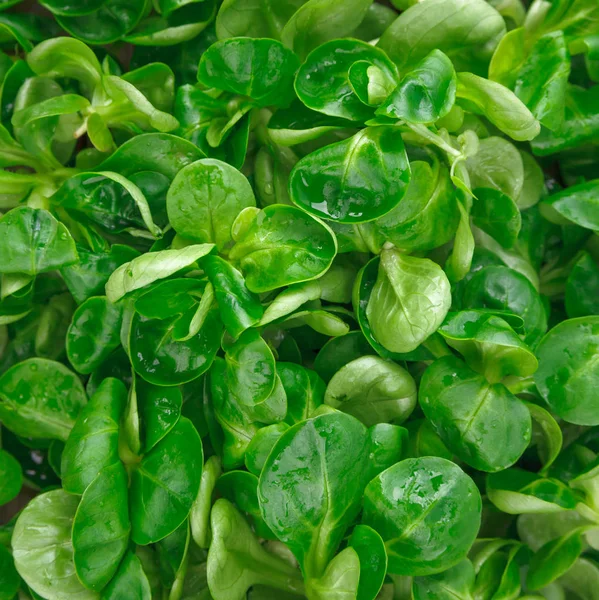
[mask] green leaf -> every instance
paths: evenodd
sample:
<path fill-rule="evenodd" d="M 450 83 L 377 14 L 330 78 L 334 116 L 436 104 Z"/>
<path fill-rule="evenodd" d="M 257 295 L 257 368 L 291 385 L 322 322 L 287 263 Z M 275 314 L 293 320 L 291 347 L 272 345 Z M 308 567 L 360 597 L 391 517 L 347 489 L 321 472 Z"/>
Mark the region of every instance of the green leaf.
<path fill-rule="evenodd" d="M 66 344 L 68 360 L 79 373 L 88 374 L 96 370 L 120 344 L 120 330 L 122 319 L 122 307 L 111 303 L 103 296 L 88 298 L 75 312 L 67 333 Z"/>
<path fill-rule="evenodd" d="M 291 314 L 303 305 L 310 301 L 319 299 L 321 292 L 320 280 L 290 285 L 279 294 L 278 294 L 266 309 L 260 321 L 260 325 L 265 325 Z"/>
<path fill-rule="evenodd" d="M 544 30 L 559 29 L 563 29 L 567 37 L 583 36 L 590 32 L 596 31 L 597 25 L 599 18 L 599 8 L 594 2 L 587 0 L 580 0 L 573 2 L 561 2 L 550 7 L 542 24 Z"/>
<path fill-rule="evenodd" d="M 359 557 L 355 549 L 351 547 L 348 547 L 343 550 L 331 560 L 322 576 L 318 578 L 309 579 L 307 582 L 307 592 L 310 597 L 319 598 L 336 599 L 340 600 L 347 597 L 357 597 L 361 572 L 361 566 Z"/>
<path fill-rule="evenodd" d="M 433 356 L 421 345 L 412 352 L 404 353 L 397 353 L 391 351 L 385 347 L 374 337 L 372 328 L 367 316 L 367 310 L 372 294 L 374 288 L 378 279 L 378 274 L 380 267 L 380 257 L 373 257 L 358 273 L 354 286 L 352 301 L 355 315 L 367 344 L 381 357 L 398 361 L 409 360 L 429 360 Z M 371 354 L 371 350 L 367 349 L 361 354 Z M 343 366 L 344 363 L 340 363 L 339 368 Z"/>
<path fill-rule="evenodd" d="M 281 41 L 295 52 L 303 60 L 311 50 L 330 40 L 347 36 L 360 25 L 367 12 L 373 0 L 350 0 L 340 3 L 336 0 L 308 0 L 291 15 L 281 32 Z"/>
<path fill-rule="evenodd" d="M 568 316 L 572 318 L 590 315 L 599 315 L 599 266 L 589 253 L 583 252 L 572 268 L 566 283 L 565 298 L 565 305 Z"/>
<path fill-rule="evenodd" d="M 148 126 L 162 132 L 167 132 L 176 129 L 179 125 L 178 120 L 170 114 L 155 107 L 148 99 L 144 93 L 134 85 L 123 78 L 115 76 L 104 76 L 103 81 L 104 86 L 108 94 L 115 103 L 130 104 L 131 108 L 145 121 L 147 119 Z M 115 124 L 119 123 L 119 115 L 117 111 L 115 118 Z M 106 115 L 110 120 L 111 114 L 109 108 Z"/>
<path fill-rule="evenodd" d="M 303 584 L 300 573 L 286 561 L 275 555 L 268 553 L 260 543 L 242 516 L 228 500 L 221 498 L 216 501 L 211 511 L 211 526 L 213 533 L 213 538 L 208 555 L 207 572 L 208 583 L 212 597 L 216 600 L 235 600 L 244 596 L 250 587 L 259 584 L 267 585 L 278 590 L 303 593 Z"/>
<path fill-rule="evenodd" d="M 79 305 L 92 296 L 99 296 L 104 294 L 105 285 L 113 271 L 120 266 L 138 256 L 140 252 L 126 245 L 113 244 L 108 251 L 92 251 L 81 246 L 77 247 L 79 262 L 75 264 L 61 269 L 61 274 L 69 290 Z"/>
<path fill-rule="evenodd" d="M 525 377 L 531 375 L 536 371 L 538 363 L 533 353 L 508 324 L 505 320 L 488 312 L 482 312 L 469 310 L 456 313 L 449 313 L 447 318 L 438 331 L 444 338 L 449 346 L 461 353 L 470 367 L 483 374 L 489 382 L 497 382 L 510 375 Z"/>
<path fill-rule="evenodd" d="M 29 275 L 33 275 L 62 268 L 77 262 L 78 257 L 74 242 L 66 227 L 55 219 L 49 212 L 43 209 L 36 209 L 23 206 L 13 209 L 0 218 L 0 253 L 4 259 L 0 269 L 0 273 L 23 273 Z"/>
<path fill-rule="evenodd" d="M 535 590 L 543 588 L 558 578 L 567 571 L 568 571 L 583 551 L 583 541 L 581 532 L 576 530 L 555 540 L 550 541 L 539 550 L 532 558 L 526 580 L 528 588 Z"/>
<path fill-rule="evenodd" d="M 136 136 L 125 142 L 109 157 L 100 164 L 98 170 L 115 172 L 127 177 L 139 172 L 150 171 L 161 173 L 171 181 L 183 167 L 205 157 L 201 150 L 189 141 L 174 135 L 163 133 L 149 133 Z"/>
<path fill-rule="evenodd" d="M 462 599 L 467 600 L 471 598 L 474 586 L 475 578 L 475 572 L 471 562 L 466 558 L 453 567 L 440 573 L 421 577 L 414 577 L 412 587 L 412 593 L 414 600 L 425 600 L 429 598 L 434 598 L 437 600 L 453 600 Z"/>
<path fill-rule="evenodd" d="M 106 284 L 106 296 L 109 301 L 115 303 L 127 294 L 150 284 L 160 279 L 166 278 L 192 265 L 202 257 L 211 252 L 214 247 L 214 244 L 199 244 L 189 246 L 176 250 L 166 250 L 142 255 L 118 267 L 112 274 Z"/>
<path fill-rule="evenodd" d="M 84 97 L 72 94 L 65 94 L 60 96 L 49 98 L 29 107 L 16 111 L 11 120 L 13 127 L 18 128 L 24 127 L 34 122 L 39 119 L 43 119 L 49 117 L 70 114 L 82 111 L 90 106 L 89 101 Z"/>
<path fill-rule="evenodd" d="M 357 64 L 375 68 L 380 72 L 383 79 L 392 82 L 397 80 L 397 69 L 383 51 L 367 43 L 351 39 L 335 39 L 319 46 L 310 53 L 298 71 L 295 81 L 295 89 L 300 100 L 308 108 L 333 117 L 338 117 L 352 121 L 363 121 L 373 116 L 373 109 L 364 103 L 351 85 L 350 72 Z M 315 125 L 316 115 L 310 119 Z M 277 112 L 273 118 L 276 123 Z"/>
<path fill-rule="evenodd" d="M 409 433 L 409 439 L 406 451 L 406 456 L 417 458 L 424 456 L 436 456 L 452 460 L 453 455 L 447 448 L 435 431 L 431 423 L 426 419 L 417 419 L 406 422 L 406 427 Z"/>
<path fill-rule="evenodd" d="M 477 271 L 466 283 L 462 299 L 463 308 L 478 308 L 506 310 L 521 317 L 524 321 L 524 341 L 533 349 L 547 329 L 547 314 L 539 293 L 525 276 L 518 272 L 505 266 L 491 265 Z"/>
<path fill-rule="evenodd" d="M 566 92 L 568 80 L 570 73 L 570 57 L 565 37 L 561 31 L 555 31 L 540 38 L 535 44 L 520 71 L 516 80 L 514 89 L 515 93 L 526 105 L 541 124 L 551 130 L 557 130 L 563 123 L 565 112 Z"/>
<path fill-rule="evenodd" d="M 98 594 L 84 588 L 78 579 L 73 561 L 73 548 L 71 540 L 72 525 L 79 502 L 79 498 L 58 489 L 40 495 L 33 499 L 21 513 L 15 525 L 12 540 L 12 546 L 15 565 L 19 574 L 30 588 L 42 597 L 58 600 L 98 600 Z"/>
<path fill-rule="evenodd" d="M 585 63 L 590 79 L 596 83 L 599 79 L 599 36 L 596 34 L 584 38 L 581 42 L 585 47 L 586 51 L 585 56 Z"/>
<path fill-rule="evenodd" d="M 229 392 L 226 374 L 226 366 L 223 359 L 216 358 L 209 375 L 210 381 L 210 399 L 214 412 L 214 418 L 219 429 L 223 468 L 230 470 L 243 465 L 245 453 L 252 438 L 256 433 L 258 429 L 248 418 L 237 398 Z M 211 438 L 215 438 L 215 434 L 211 432 Z"/>
<path fill-rule="evenodd" d="M 366 61 L 359 61 L 352 64 L 348 73 L 349 80 L 351 87 L 356 95 L 363 104 L 370 106 L 377 106 L 384 102 L 393 90 L 397 82 L 395 77 L 387 72 L 373 65 Z"/>
<path fill-rule="evenodd" d="M 362 495 L 369 474 L 368 461 L 369 448 L 366 428 L 351 416 L 336 412 L 318 416 L 293 426 L 282 435 L 269 455 L 261 473 L 258 491 L 261 511 L 266 523 L 280 540 L 286 544 L 298 560 L 306 579 L 318 578 L 323 575 L 347 528 L 359 512 Z M 308 514 L 293 508 L 309 504 L 310 508 Z M 301 459 L 302 469 L 297 468 L 297 458 Z"/>
<path fill-rule="evenodd" d="M 15 567 L 13 557 L 8 549 L 2 545 L 0 545 L 0 583 L 2 583 L 2 588 L 0 592 L 0 600 L 12 600 L 17 594 L 21 584 L 21 580 Z"/>
<path fill-rule="evenodd" d="M 80 15 L 87 14 L 96 10 L 102 5 L 105 0 L 77 0 L 64 6 L 64 4 L 55 0 L 44 0 L 43 5 L 55 15 L 63 14 L 67 15 L 69 14 Z"/>
<path fill-rule="evenodd" d="M 509 514 L 546 513 L 556 513 L 574 509 L 579 501 L 572 491 L 564 484 L 556 479 L 547 479 L 520 469 L 515 468 L 488 475 L 486 481 L 486 489 L 489 500 L 501 511 Z"/>
<path fill-rule="evenodd" d="M 288 285 L 318 278 L 328 269 L 337 251 L 336 239 L 331 230 L 321 222 L 298 208 L 274 204 L 263 209 L 252 222 L 230 252 L 230 259 L 238 263 L 245 278 L 248 289 L 253 292 L 260 293 Z"/>
<path fill-rule="evenodd" d="M 245 456 L 245 463 L 248 470 L 257 477 L 259 476 L 270 452 L 277 441 L 289 427 L 288 423 L 277 423 L 260 428 L 249 444 Z"/>
<path fill-rule="evenodd" d="M 135 383 L 135 391 L 137 398 L 137 406 L 142 426 L 143 448 L 145 452 L 149 451 L 169 433 L 176 424 L 181 416 L 182 400 L 181 390 L 176 387 L 165 387 L 152 385 L 138 378 Z"/>
<path fill-rule="evenodd" d="M 400 575 L 429 575 L 451 567 L 464 559 L 478 532 L 480 523 L 481 505 L 480 495 L 473 481 L 455 464 L 442 458 L 426 457 L 401 461 L 374 478 L 367 486 L 364 495 L 363 522 L 379 533 L 385 542 L 388 556 L 388 572 Z M 427 540 L 427 544 L 421 544 L 423 539 Z"/>
<path fill-rule="evenodd" d="M 513 144 L 501 137 L 493 136 L 480 140 L 477 153 L 465 160 L 472 188 L 491 188 L 501 192 L 513 200 L 518 199 L 523 190 L 525 179 L 523 156 Z"/>
<path fill-rule="evenodd" d="M 398 130 L 393 127 L 375 127 L 365 129 L 351 138 L 317 150 L 300 160 L 294 168 L 290 176 L 289 190 L 292 201 L 298 206 L 319 217 L 345 223 L 359 223 L 376 219 L 392 210 L 403 198 L 410 179 L 409 163 Z M 327 164 L 327 170 L 322 169 L 322 164 Z"/>
<path fill-rule="evenodd" d="M 140 294 L 135 301 L 135 311 L 147 318 L 165 319 L 185 313 L 197 304 L 197 295 L 204 295 L 207 283 L 198 279 L 181 277 L 159 281 L 151 285 L 148 290 Z"/>
<path fill-rule="evenodd" d="M 87 588 L 98 591 L 105 587 L 118 570 L 119 564 L 128 547 L 130 526 L 127 502 L 128 490 L 128 477 L 125 468 L 120 461 L 101 470 L 84 492 L 74 517 L 72 533 L 73 558 L 78 577 Z"/>
<path fill-rule="evenodd" d="M 496 47 L 490 62 L 489 67 L 488 78 L 501 84 L 507 87 L 513 87 L 521 69 L 527 59 L 530 49 L 530 45 L 533 40 L 527 35 L 527 29 L 524 27 L 517 27 L 504 35 L 499 42 Z"/>
<path fill-rule="evenodd" d="M 580 596 L 585 597 L 592 598 L 595 593 L 596 586 L 599 579 L 599 569 L 594 561 L 584 558 L 579 558 L 561 578 L 561 582 L 566 589 Z"/>
<path fill-rule="evenodd" d="M 32 358 L 14 365 L 0 377 L 0 415 L 3 425 L 18 435 L 38 439 L 49 438 L 65 441 L 74 425 L 80 411 L 87 402 L 86 394 L 78 377 L 65 366 L 57 362 L 40 358 Z"/>
<path fill-rule="evenodd" d="M 158 542 L 156 546 L 160 579 L 164 588 L 170 588 L 170 595 L 173 596 L 181 595 L 184 580 L 186 576 L 189 560 L 188 554 L 190 546 L 190 540 L 189 521 L 186 519 L 176 530 L 169 535 Z"/>
<path fill-rule="evenodd" d="M 599 131 L 599 119 L 595 109 L 599 96 L 599 88 L 593 86 L 587 90 L 569 84 L 567 89 L 565 117 L 562 125 L 555 132 L 544 128 L 540 134 L 532 143 L 533 152 L 539 156 L 550 155 L 561 151 L 578 147 L 595 139 Z"/>
<path fill-rule="evenodd" d="M 52 198 L 55 202 L 83 220 L 89 219 L 107 231 L 114 233 L 133 232 L 137 229 L 147 228 L 146 236 L 157 238 L 162 236 L 162 231 L 154 222 L 148 198 L 141 188 L 145 187 L 150 192 L 147 182 L 143 177 L 134 177 L 130 180 L 117 173 L 103 171 L 96 173 L 91 172 L 81 173 L 66 180 Z M 163 176 L 146 174 L 150 178 L 148 183 L 163 183 Z"/>
<path fill-rule="evenodd" d="M 0 450 L 0 483 L 0 507 L 14 499 L 20 492 L 23 482 L 23 477 L 22 468 L 19 462 L 10 454 L 4 450 Z"/>
<path fill-rule="evenodd" d="M 572 223 L 599 233 L 599 216 L 597 191 L 599 187 L 599 180 L 593 180 L 588 182 L 573 186 L 546 198 L 540 205 L 543 216 L 552 222 L 559 224 Z"/>
<path fill-rule="evenodd" d="M 515 559 L 520 550 L 519 544 L 505 544 L 504 540 L 499 540 L 493 549 L 493 541 L 489 545 L 492 553 L 480 565 L 476 565 L 479 569 L 474 588 L 474 597 L 484 597 L 492 594 L 501 597 L 517 597 L 521 588 L 521 582 L 518 563 Z M 501 549 L 506 547 L 510 549 L 497 551 L 498 545 Z"/>
<path fill-rule="evenodd" d="M 203 467 L 200 485 L 197 496 L 194 502 L 189 516 L 191 532 L 194 541 L 200 548 L 209 549 L 211 539 L 210 520 L 210 514 L 212 506 L 212 497 L 216 482 L 222 473 L 220 461 L 217 456 L 212 456 L 206 462 Z"/>
<path fill-rule="evenodd" d="M 102 62 L 103 75 L 112 75 L 121 77 L 126 81 L 135 85 L 150 101 L 155 103 L 157 107 L 165 109 L 171 109 L 174 96 L 174 74 L 172 69 L 166 64 L 157 62 L 151 62 L 135 68 L 133 63 L 131 66 L 132 70 L 125 72 L 121 65 L 111 56 L 107 54 Z"/>
<path fill-rule="evenodd" d="M 192 381 L 209 369 L 219 348 L 222 328 L 216 309 L 210 309 L 202 320 L 199 330 L 195 331 L 192 322 L 196 314 L 196 306 L 185 313 L 166 319 L 150 319 L 135 312 L 128 331 L 129 347 L 132 365 L 136 372 L 148 382 L 157 385 L 176 385 Z"/>
<path fill-rule="evenodd" d="M 219 496 L 224 498 L 234 503 L 250 522 L 257 535 L 271 540 L 275 538 L 262 519 L 258 502 L 258 477 L 255 475 L 246 471 L 236 470 L 234 471 L 229 471 L 220 476 L 216 484 L 215 493 Z"/>
<path fill-rule="evenodd" d="M 78 115 L 56 115 L 44 116 L 44 108 L 43 104 L 46 100 L 50 101 L 49 113 L 55 112 L 56 105 L 52 99 L 56 97 L 60 98 L 63 92 L 61 86 L 56 82 L 46 77 L 31 77 L 24 82 L 15 97 L 14 114 L 22 113 L 26 116 L 30 108 L 36 114 L 38 103 L 42 103 L 39 118 L 33 120 L 21 127 L 14 127 L 13 131 L 15 138 L 30 155 L 34 156 L 47 168 L 60 169 L 63 163 L 68 161 L 73 151 L 75 130 L 81 121 Z"/>
<path fill-rule="evenodd" d="M 342 318 L 324 310 L 316 309 L 311 310 L 301 310 L 287 317 L 278 323 L 286 329 L 293 329 L 307 325 L 315 331 L 327 336 L 334 336 L 343 335 L 349 331 L 349 326 Z M 346 317 L 352 317 L 341 309 L 340 314 Z"/>
<path fill-rule="evenodd" d="M 398 248 L 406 251 L 429 250 L 449 242 L 454 235 L 458 226 L 459 218 L 455 189 L 451 182 L 449 169 L 438 160 L 434 160 L 431 167 L 428 162 L 418 160 L 411 163 L 411 178 L 405 194 L 399 204 L 388 213 L 376 220 L 376 227 L 384 236 Z"/>
<path fill-rule="evenodd" d="M 380 423 L 392 422 L 398 424 L 406 421 L 416 405 L 417 392 L 415 382 L 406 370 L 392 362 L 375 356 L 363 356 L 345 364 L 332 378 L 327 386 L 324 401 L 328 405 L 354 416 L 368 427 Z"/>
<path fill-rule="evenodd" d="M 253 191 L 246 177 L 229 165 L 214 159 L 203 159 L 189 165 L 180 170 L 170 187 L 167 196 L 167 209 L 170 222 L 178 234 L 196 242 L 216 244 L 219 251 L 227 250 L 232 241 L 231 228 L 235 219 L 242 210 L 256 205 Z"/>
<path fill-rule="evenodd" d="M 543 465 L 543 472 L 550 468 L 561 452 L 563 443 L 563 435 L 559 425 L 553 416 L 545 409 L 535 404 L 530 403 L 526 403 L 533 420 L 532 442 L 535 443 L 539 457 Z"/>
<path fill-rule="evenodd" d="M 541 341 L 536 352 L 539 362 L 539 368 L 535 375 L 535 383 L 539 392 L 548 404 L 552 412 L 569 423 L 585 425 L 595 425 L 598 421 L 596 407 L 596 395 L 594 391 L 599 377 L 599 364 L 593 359 L 597 348 L 599 332 L 599 317 L 588 316 L 563 321 L 550 330 Z"/>
<path fill-rule="evenodd" d="M 298 159 L 293 152 L 285 148 L 318 139 L 328 133 L 355 127 L 353 122 L 334 116 L 330 116 L 309 108 L 300 101 L 295 99 L 288 108 L 278 109 L 268 121 L 268 132 L 270 139 L 278 146 L 271 148 L 261 148 L 256 158 L 256 171 L 255 175 L 258 185 L 257 194 L 264 204 L 278 203 L 272 201 L 272 196 L 287 194 L 286 185 L 286 178 Z M 268 188 L 268 184 L 271 180 L 283 188 L 277 190 Z"/>
<path fill-rule="evenodd" d="M 142 566 L 140 559 L 133 553 L 127 551 L 114 577 L 102 592 L 102 600 L 118 600 L 128 594 L 129 595 L 135 594 L 135 598 L 141 600 L 151 600 L 152 596 L 151 591 L 150 584 Z"/>
<path fill-rule="evenodd" d="M 129 504 L 132 530 L 131 535 L 134 542 L 142 545 L 159 541 L 174 531 L 188 516 L 199 489 L 203 460 L 203 453 L 201 439 L 191 422 L 182 416 L 170 433 L 157 443 L 132 472 Z"/>
<path fill-rule="evenodd" d="M 412 123 L 432 123 L 447 115 L 453 106 L 456 94 L 456 74 L 450 59 L 442 51 L 434 50 L 404 76 L 389 98 L 377 111 L 377 115 L 392 117 Z"/>
<path fill-rule="evenodd" d="M 240 36 L 244 36 L 257 38 L 264 37 L 279 37 L 271 31 L 269 20 L 263 10 L 263 4 L 261 0 L 224 0 L 218 12 L 216 19 L 216 31 L 218 39 L 225 39 Z"/>
<path fill-rule="evenodd" d="M 112 135 L 106 124 L 102 118 L 98 113 L 92 113 L 87 119 L 86 123 L 88 136 L 90 141 L 97 150 L 104 153 L 111 153 L 115 148 L 115 143 Z"/>
<path fill-rule="evenodd" d="M 541 131 L 539 122 L 526 106 L 511 90 L 499 84 L 470 73 L 457 73 L 457 98 L 464 101 L 464 107 L 476 114 L 484 115 L 492 124 L 516 141 L 529 141 L 534 139 Z"/>
<path fill-rule="evenodd" d="M 354 529 L 348 543 L 356 552 L 358 556 L 360 564 L 360 576 L 358 590 L 355 600 L 372 600 L 376 598 L 383 584 L 387 569 L 387 556 L 384 542 L 378 533 L 366 525 L 357 525 Z"/>
<path fill-rule="evenodd" d="M 390 7 L 374 2 L 369 8 L 364 18 L 356 30 L 352 33 L 352 37 L 365 41 L 369 41 L 377 39 L 397 17 L 397 12 Z"/>
<path fill-rule="evenodd" d="M 194 2 L 168 14 L 167 18 L 152 16 L 142 20 L 134 30 L 123 38 L 123 40 L 136 46 L 146 46 L 159 47 L 177 45 L 194 39 L 206 29 L 214 19 L 216 12 L 216 3 L 212 0 Z"/>
<path fill-rule="evenodd" d="M 395 249 L 385 249 L 381 254 L 381 259 L 376 282 L 366 308 L 366 315 L 374 336 L 386 349 L 392 352 L 403 353 L 412 351 L 434 333 L 444 319 L 449 309 L 451 298 L 447 277 L 439 266 L 428 259 L 405 256 Z"/>
<path fill-rule="evenodd" d="M 61 15 L 56 17 L 58 24 L 74 37 L 82 40 L 89 44 L 109 44 L 117 41 L 137 25 L 146 10 L 146 4 L 144 0 L 136 0 L 126 3 L 121 0 L 106 0 L 96 11 L 80 16 L 67 16 Z"/>
<path fill-rule="evenodd" d="M 42 308 L 37 332 L 35 338 L 35 348 L 36 354 L 42 357 L 53 359 L 62 356 L 64 349 L 63 342 L 64 336 L 67 330 L 69 321 L 72 317 L 74 306 L 74 302 L 68 293 L 63 293 L 50 298 L 47 305 Z M 55 343 L 58 338 L 59 343 Z"/>
<path fill-rule="evenodd" d="M 92 50 L 79 40 L 67 37 L 59 37 L 46 40 L 37 45 L 27 56 L 27 63 L 33 72 L 38 75 L 45 75 L 51 77 L 66 77 L 73 78 L 81 82 L 90 93 L 99 83 L 102 74 L 100 63 Z"/>
<path fill-rule="evenodd" d="M 452 252 L 445 263 L 445 269 L 448 279 L 453 283 L 457 283 L 466 277 L 471 268 L 475 246 L 475 242 L 470 223 L 470 216 L 468 211 L 461 201 L 457 201 L 457 205 L 459 212 L 459 221 L 455 236 Z"/>
<path fill-rule="evenodd" d="M 277 40 L 241 38 L 229 38 L 215 43 L 202 55 L 198 69 L 198 81 L 208 87 L 212 87 L 248 97 L 258 106 L 285 106 L 291 102 L 293 95 L 292 82 L 299 65 L 297 56 Z"/>
<path fill-rule="evenodd" d="M 226 349 L 225 357 L 227 369 L 227 379 L 230 391 L 242 404 L 250 406 L 263 403 L 274 391 L 276 370 L 274 355 L 266 342 L 254 328 L 243 333 L 238 340 Z"/>
<path fill-rule="evenodd" d="M 419 401 L 425 415 L 432 423 L 437 433 L 450 450 L 468 464 L 481 471 L 494 472 L 507 468 L 516 462 L 525 451 L 531 439 L 531 417 L 525 405 L 501 383 L 489 383 L 485 378 L 469 368 L 454 356 L 445 356 L 428 367 L 421 382 L 419 393 Z"/>
<path fill-rule="evenodd" d="M 288 362 L 277 362 L 276 368 L 287 397 L 287 412 L 285 418 L 286 423 L 293 425 L 311 417 L 314 412 L 324 402 L 325 384 L 316 372 L 303 366 Z"/>
<path fill-rule="evenodd" d="M 476 188 L 473 193 L 477 198 L 473 205 L 472 212 L 473 223 L 491 236 L 505 248 L 511 248 L 517 240 L 521 225 L 521 217 L 520 212 L 512 198 L 493 188 Z"/>
<path fill-rule="evenodd" d="M 113 378 L 105 378 L 82 411 L 66 441 L 61 460 L 61 473 L 64 490 L 81 495 L 104 468 L 120 463 L 118 443 L 119 435 L 119 423 L 125 407 L 127 396 L 127 390 L 121 381 Z"/>
<path fill-rule="evenodd" d="M 415 65 L 433 50 L 437 49 L 445 53 L 461 69 L 467 65 L 477 64 L 485 65 L 490 58 L 496 45 L 505 33 L 505 23 L 501 15 L 484 0 L 424 0 L 407 8 L 387 29 L 382 35 L 378 45 L 385 50 L 398 67 L 402 71 Z"/>

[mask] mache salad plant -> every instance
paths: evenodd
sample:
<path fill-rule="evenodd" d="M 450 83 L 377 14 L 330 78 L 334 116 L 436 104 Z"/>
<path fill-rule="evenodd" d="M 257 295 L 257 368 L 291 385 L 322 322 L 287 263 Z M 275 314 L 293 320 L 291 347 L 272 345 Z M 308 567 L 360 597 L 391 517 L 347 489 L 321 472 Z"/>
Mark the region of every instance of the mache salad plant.
<path fill-rule="evenodd" d="M 598 600 L 599 594 L 599 2 L 593 0 L 207 0 L 0 0 L 0 506 L 0 600 Z"/>

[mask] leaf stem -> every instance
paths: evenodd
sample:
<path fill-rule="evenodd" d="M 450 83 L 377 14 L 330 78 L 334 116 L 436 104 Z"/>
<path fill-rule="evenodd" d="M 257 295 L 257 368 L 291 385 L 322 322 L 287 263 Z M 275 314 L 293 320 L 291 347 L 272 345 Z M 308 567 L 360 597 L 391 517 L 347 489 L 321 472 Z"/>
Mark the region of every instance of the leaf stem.
<path fill-rule="evenodd" d="M 529 392 L 535 388 L 535 384 L 534 379 L 531 375 L 527 377 L 520 378 L 507 378 L 504 382 L 504 384 L 511 393 L 515 395 L 522 393 Z"/>
<path fill-rule="evenodd" d="M 83 121 L 83 122 L 79 128 L 74 131 L 73 136 L 76 140 L 80 138 L 87 133 L 87 119 L 86 117 Z"/>
<path fill-rule="evenodd" d="M 452 353 L 443 339 L 439 334 L 434 334 L 424 341 L 422 345 L 435 357 L 435 359 L 444 357 L 445 356 L 453 356 L 453 353 Z"/>
<path fill-rule="evenodd" d="M 421 124 L 413 124 L 405 122 L 404 124 L 419 136 L 425 139 L 443 150 L 455 160 L 456 160 L 462 156 L 461 152 L 453 147 L 440 136 Z"/>

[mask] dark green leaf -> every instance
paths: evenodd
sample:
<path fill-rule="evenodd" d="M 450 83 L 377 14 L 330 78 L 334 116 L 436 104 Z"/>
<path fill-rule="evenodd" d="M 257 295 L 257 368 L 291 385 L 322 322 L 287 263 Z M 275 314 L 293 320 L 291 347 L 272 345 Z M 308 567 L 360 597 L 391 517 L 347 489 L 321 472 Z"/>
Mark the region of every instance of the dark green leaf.
<path fill-rule="evenodd" d="M 353 121 L 363 121 L 373 116 L 373 109 L 363 103 L 350 84 L 349 75 L 352 66 L 357 63 L 368 65 L 379 70 L 385 80 L 397 80 L 397 69 L 383 51 L 369 44 L 351 39 L 336 39 L 319 46 L 310 53 L 298 72 L 295 83 L 295 89 L 300 100 L 309 108 L 324 114 Z"/>
<path fill-rule="evenodd" d="M 291 101 L 293 92 L 292 82 L 299 64 L 298 58 L 280 43 L 271 39 L 254 39 L 242 37 L 222 40 L 212 45 L 202 56 L 198 70 L 198 80 L 208 87 L 213 87 L 249 97 L 259 106 L 285 106 Z"/>
<path fill-rule="evenodd" d="M 72 365 L 78 372 L 86 374 L 94 372 L 120 344 L 120 330 L 122 318 L 122 307 L 111 303 L 103 296 L 89 298 L 76 310 L 67 334 L 67 355 Z"/>
<path fill-rule="evenodd" d="M 82 494 L 103 468 L 120 463 L 118 447 L 119 423 L 125 407 L 128 392 L 122 382 L 108 377 L 103 381 L 82 411 L 66 441 L 61 461 L 61 474 L 65 490 L 77 494 Z"/>
<path fill-rule="evenodd" d="M 87 588 L 98 591 L 105 587 L 115 574 L 120 562 L 128 547 L 130 526 L 127 502 L 128 488 L 128 475 L 121 461 L 102 469 L 84 492 L 74 518 L 72 531 L 73 549 L 73 558 L 77 575 L 81 581 Z"/>
<path fill-rule="evenodd" d="M 135 543 L 143 545 L 161 540 L 178 528 L 188 515 L 199 489 L 203 460 L 203 455 L 201 439 L 190 421 L 182 417 L 170 432 L 147 453 L 131 474 L 131 485 L 129 502 L 132 530 L 132 538 Z"/>
<path fill-rule="evenodd" d="M 431 123 L 447 115 L 455 102 L 456 86 L 456 74 L 450 59 L 442 51 L 434 50 L 404 76 L 389 98 L 377 111 L 377 115 L 393 117 L 412 123 Z"/>

